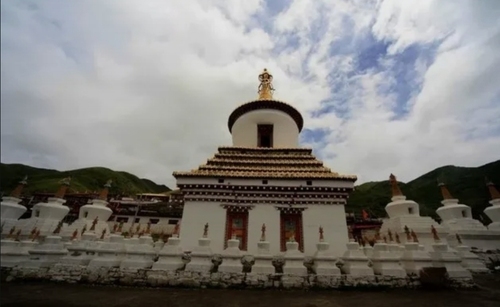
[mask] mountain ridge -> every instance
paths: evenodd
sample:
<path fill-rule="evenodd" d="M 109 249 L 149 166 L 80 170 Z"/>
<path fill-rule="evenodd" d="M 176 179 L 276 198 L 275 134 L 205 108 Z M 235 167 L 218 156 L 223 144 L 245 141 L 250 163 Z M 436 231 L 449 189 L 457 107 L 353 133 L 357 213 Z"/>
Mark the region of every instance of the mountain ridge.
<path fill-rule="evenodd" d="M 124 194 L 133 195 L 139 193 L 161 193 L 170 191 L 171 189 L 165 185 L 156 183 L 149 179 L 141 178 L 127 172 L 121 171 L 115 171 L 105 167 L 91 167 L 62 171 L 44 168 L 39 168 L 17 163 L 11 164 L 0 163 L 0 191 L 7 194 L 11 192 L 22 178 L 26 175 L 28 176 L 28 184 L 25 188 L 24 193 L 29 195 L 35 192 L 42 192 L 53 193 L 57 190 L 60 180 L 68 176 L 72 177 L 69 193 L 82 192 L 97 191 L 101 189 L 106 181 L 112 179 L 113 183 L 109 193 L 116 194 Z"/>

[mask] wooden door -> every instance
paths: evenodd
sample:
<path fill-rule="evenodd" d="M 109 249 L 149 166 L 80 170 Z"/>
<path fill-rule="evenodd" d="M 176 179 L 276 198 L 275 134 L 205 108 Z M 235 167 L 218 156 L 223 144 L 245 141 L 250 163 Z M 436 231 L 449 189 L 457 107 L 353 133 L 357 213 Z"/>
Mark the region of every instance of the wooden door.
<path fill-rule="evenodd" d="M 303 237 L 302 230 L 302 214 L 281 214 L 281 250 L 286 252 L 286 244 L 290 239 L 290 237 L 294 236 L 295 241 L 299 243 L 299 250 L 303 251 L 303 243 L 302 241 Z"/>
<path fill-rule="evenodd" d="M 248 212 L 228 212 L 227 215 L 226 228 L 227 226 L 226 235 L 226 240 L 225 245 L 227 248 L 227 240 L 231 239 L 234 233 L 236 240 L 237 238 L 240 242 L 239 248 L 242 250 L 247 250 L 247 232 L 248 216 Z"/>

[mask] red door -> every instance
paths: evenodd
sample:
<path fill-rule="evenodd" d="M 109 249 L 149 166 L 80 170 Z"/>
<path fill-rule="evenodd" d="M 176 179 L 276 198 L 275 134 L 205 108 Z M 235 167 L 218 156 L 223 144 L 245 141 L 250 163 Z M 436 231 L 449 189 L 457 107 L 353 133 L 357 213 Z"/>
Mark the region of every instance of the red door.
<path fill-rule="evenodd" d="M 242 250 L 247 250 L 247 232 L 248 216 L 248 212 L 233 212 L 227 211 L 226 232 L 226 238 L 225 245 L 227 248 L 227 240 L 231 239 L 234 233 L 235 238 L 239 240 L 240 242 L 239 248 Z"/>
<path fill-rule="evenodd" d="M 286 242 L 290 241 L 290 239 L 293 235 L 295 241 L 299 243 L 299 250 L 303 251 L 303 244 L 302 240 L 303 236 L 302 231 L 302 214 L 281 214 L 281 250 L 286 252 Z"/>

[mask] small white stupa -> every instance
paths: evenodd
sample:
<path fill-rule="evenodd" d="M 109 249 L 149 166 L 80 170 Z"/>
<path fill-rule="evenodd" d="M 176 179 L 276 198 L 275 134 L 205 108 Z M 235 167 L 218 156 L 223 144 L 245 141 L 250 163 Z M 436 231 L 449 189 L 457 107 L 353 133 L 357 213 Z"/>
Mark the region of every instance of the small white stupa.
<path fill-rule="evenodd" d="M 198 247 L 194 248 L 191 254 L 191 260 L 186 266 L 185 271 L 202 272 L 207 273 L 211 271 L 213 267 L 212 259 L 213 253 L 210 247 L 211 240 L 208 237 L 208 230 L 209 226 L 206 222 L 204 229 L 203 236 L 198 241 Z"/>
<path fill-rule="evenodd" d="M 251 270 L 251 274 L 272 274 L 275 272 L 275 268 L 272 264 L 272 255 L 270 252 L 270 242 L 266 240 L 266 227 L 263 223 L 261 230 L 261 236 L 260 240 L 257 244 L 258 246 L 257 253 L 254 257 L 255 262 Z"/>
<path fill-rule="evenodd" d="M 32 216 L 28 219 L 19 220 L 16 224 L 16 228 L 22 229 L 22 235 L 27 235 L 30 231 L 36 227 L 39 232 L 41 237 L 49 236 L 54 231 L 70 210 L 69 207 L 63 205 L 66 201 L 64 197 L 67 190 L 70 185 L 71 177 L 68 177 L 60 181 L 60 185 L 59 189 L 54 196 L 49 198 L 47 203 L 39 203 L 33 206 L 32 211 Z"/>
<path fill-rule="evenodd" d="M 459 204 L 459 200 L 453 197 L 444 183 L 438 183 L 443 197 L 442 206 L 435 211 L 442 219 L 441 225 L 445 227 L 448 232 L 447 242 L 452 246 L 457 246 L 456 234 L 460 235 L 465 245 L 479 249 L 490 250 L 495 249 L 499 244 L 495 242 L 500 241 L 500 231 L 497 233 L 490 231 L 479 221 L 472 218 L 472 211 L 470 207 L 463 204 Z"/>
<path fill-rule="evenodd" d="M 110 231 L 109 226 L 107 222 L 113 211 L 108 207 L 107 196 L 108 198 L 109 188 L 111 188 L 112 180 L 108 180 L 101 191 L 98 198 L 91 201 L 91 203 L 85 205 L 80 208 L 78 219 L 70 225 L 63 228 L 62 237 L 66 239 L 71 237 L 75 230 L 82 230 L 86 225 L 88 229 L 96 223 L 94 227 L 96 233 L 101 234 L 104 230 L 107 238 L 111 232 Z"/>
<path fill-rule="evenodd" d="M 22 201 L 21 197 L 20 199 L 23 188 L 27 185 L 27 175 L 25 178 L 19 182 L 18 186 L 14 189 L 10 195 L 10 196 L 4 196 L 0 205 L 1 211 L 0 215 L 2 228 L 2 235 L 8 233 L 16 224 L 19 218 L 26 212 L 27 208 L 25 206 L 18 204 Z"/>
<path fill-rule="evenodd" d="M 484 211 L 484 212 L 492 221 L 493 222 L 488 225 L 488 229 L 491 230 L 496 231 L 500 231 L 500 193 L 496 188 L 494 184 L 490 181 L 488 181 L 487 185 L 492 199 L 490 202 L 491 206 L 487 207 Z"/>
<path fill-rule="evenodd" d="M 414 231 L 418 236 L 420 243 L 424 246 L 426 250 L 432 250 L 432 245 L 434 242 L 429 230 L 433 225 L 441 237 L 446 237 L 447 233 L 446 229 L 440 225 L 430 217 L 424 216 L 420 216 L 419 206 L 416 202 L 406 199 L 399 187 L 395 176 L 391 173 L 390 180 L 392 195 L 391 201 L 385 208 L 389 218 L 383 222 L 380 231 L 382 233 L 386 233 L 390 230 L 396 233 L 403 239 L 403 243 L 405 243 L 406 237 L 404 229 L 405 226 Z"/>

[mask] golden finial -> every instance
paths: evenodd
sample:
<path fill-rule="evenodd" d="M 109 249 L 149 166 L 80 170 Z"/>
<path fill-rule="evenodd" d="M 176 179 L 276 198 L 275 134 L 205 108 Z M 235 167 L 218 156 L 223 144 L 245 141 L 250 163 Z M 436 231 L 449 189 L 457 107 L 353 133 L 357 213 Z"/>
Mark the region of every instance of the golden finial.
<path fill-rule="evenodd" d="M 65 194 L 67 190 L 70 185 L 71 179 L 71 177 L 68 177 L 63 179 L 59 182 L 60 184 L 60 186 L 54 197 L 59 198 L 64 198 Z"/>
<path fill-rule="evenodd" d="M 500 199 L 500 193 L 496 188 L 494 184 L 486 178 L 487 185 L 489 190 L 490 194 L 492 200 L 499 199 Z"/>
<path fill-rule="evenodd" d="M 75 228 L 74 232 L 72 234 L 71 241 L 76 240 L 76 239 L 78 235 L 78 229 Z"/>
<path fill-rule="evenodd" d="M 440 187 L 441 193 L 444 200 L 450 199 L 454 199 L 453 198 L 446 185 L 442 182 L 438 182 L 438 186 Z"/>
<path fill-rule="evenodd" d="M 262 224 L 261 231 L 261 236 L 260 241 L 266 241 L 266 225 L 264 224 Z"/>
<path fill-rule="evenodd" d="M 273 95 L 274 89 L 272 84 L 273 76 L 268 72 L 266 68 L 264 68 L 263 72 L 258 76 L 260 83 L 258 90 L 259 96 L 259 100 L 271 100 L 273 99 Z"/>
<path fill-rule="evenodd" d="M 391 174 L 390 175 L 389 179 L 391 186 L 392 194 L 393 198 L 395 196 L 403 196 L 403 194 L 400 189 L 398 185 L 398 183 L 395 175 Z"/>
<path fill-rule="evenodd" d="M 27 177 L 26 175 L 18 184 L 17 186 L 12 192 L 10 196 L 12 197 L 19 198 L 21 195 L 23 189 L 27 184 L 28 175 Z"/>
<path fill-rule="evenodd" d="M 53 230 L 53 234 L 59 234 L 61 231 L 63 226 L 63 222 L 61 219 L 60 223 L 59 221 L 54 231 Z"/>
<path fill-rule="evenodd" d="M 439 242 L 440 240 L 440 239 L 437 232 L 436 228 L 432 225 L 431 226 L 431 232 L 433 236 L 433 238 L 435 242 Z"/>
<path fill-rule="evenodd" d="M 99 195 L 99 199 L 102 200 L 106 201 L 107 199 L 108 193 L 112 183 L 112 179 L 108 180 L 101 191 Z"/>
<path fill-rule="evenodd" d="M 208 231 L 209 225 L 207 222 L 204 227 L 203 236 L 203 238 L 207 238 L 208 236 Z"/>
<path fill-rule="evenodd" d="M 321 225 L 319 228 L 319 233 L 320 237 L 319 235 L 319 240 L 320 242 L 324 242 L 324 233 L 323 228 Z"/>
<path fill-rule="evenodd" d="M 96 216 L 92 223 L 92 225 L 90 229 L 90 231 L 95 231 L 96 225 L 98 222 L 98 217 Z"/>
<path fill-rule="evenodd" d="M 10 239 L 14 237 L 14 233 L 16 229 L 16 228 L 14 225 L 10 230 L 8 236 L 6 237 Z"/>
<path fill-rule="evenodd" d="M 412 229 L 411 232 L 411 236 L 413 240 L 413 242 L 419 243 L 418 238 L 416 234 Z"/>
<path fill-rule="evenodd" d="M 409 228 L 408 229 L 407 225 L 404 226 L 404 231 L 406 235 L 407 242 L 410 242 L 411 240 L 411 236 Z"/>

